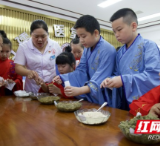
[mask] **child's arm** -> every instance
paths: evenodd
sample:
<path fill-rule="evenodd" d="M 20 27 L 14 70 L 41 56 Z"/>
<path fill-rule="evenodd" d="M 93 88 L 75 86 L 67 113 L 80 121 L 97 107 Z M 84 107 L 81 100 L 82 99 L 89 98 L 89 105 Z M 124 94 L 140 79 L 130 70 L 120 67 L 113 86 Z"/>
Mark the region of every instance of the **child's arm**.
<path fill-rule="evenodd" d="M 40 85 L 41 87 L 39 90 L 39 92 L 44 92 L 49 93 L 49 91 L 48 87 L 44 81 L 39 77 L 34 79 L 36 81 L 37 85 Z"/>
<path fill-rule="evenodd" d="M 141 96 L 146 92 L 159 85 L 160 85 L 159 77 L 160 65 L 160 52 L 158 48 L 155 43 L 148 43 L 143 47 L 145 48 L 144 53 L 141 53 L 144 55 L 142 59 L 144 69 L 141 73 L 141 71 L 135 72 L 135 74 L 127 74 L 121 75 L 122 80 L 125 91 L 126 97 L 129 102 L 132 102 L 134 96 Z"/>
<path fill-rule="evenodd" d="M 74 98 L 71 96 L 66 96 L 66 95 L 64 91 L 64 87 L 62 85 L 55 83 L 53 83 L 55 88 L 56 87 L 60 90 L 56 93 L 61 95 L 65 98 Z"/>
<path fill-rule="evenodd" d="M 110 76 L 114 73 L 113 72 L 115 65 L 116 52 L 114 48 L 107 47 L 109 48 L 107 49 L 102 50 L 100 54 L 99 53 L 99 58 L 98 63 L 93 63 L 93 69 L 96 69 L 95 72 L 90 79 L 87 84 L 87 86 L 90 88 L 86 90 L 88 90 L 92 98 L 94 96 L 93 101 L 95 101 L 99 103 L 103 103 L 101 102 L 107 100 L 106 99 L 104 95 L 103 89 L 100 88 L 100 86 L 103 80 L 107 77 L 112 77 Z M 110 100 L 108 99 L 107 99 L 108 102 Z"/>
<path fill-rule="evenodd" d="M 61 90 L 56 86 L 52 83 L 48 85 L 49 91 L 49 93 L 56 94 L 60 94 L 61 96 Z"/>
<path fill-rule="evenodd" d="M 90 93 L 90 88 L 88 86 L 78 87 L 67 86 L 66 88 L 65 86 L 64 92 L 66 96 L 71 97 L 80 95 Z"/>
<path fill-rule="evenodd" d="M 46 93 L 50 93 L 49 92 L 48 86 L 44 83 L 42 84 L 41 85 L 40 91 L 41 90 L 42 90 Z"/>

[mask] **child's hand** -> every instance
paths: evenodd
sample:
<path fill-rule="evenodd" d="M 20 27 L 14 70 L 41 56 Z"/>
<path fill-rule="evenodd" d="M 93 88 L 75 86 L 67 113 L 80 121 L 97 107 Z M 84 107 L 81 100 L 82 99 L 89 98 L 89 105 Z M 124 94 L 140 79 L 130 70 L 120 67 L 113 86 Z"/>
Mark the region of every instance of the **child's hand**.
<path fill-rule="evenodd" d="M 110 82 L 111 78 L 105 78 L 107 79 L 103 80 L 100 86 L 100 88 L 104 87 L 103 88 L 109 87 L 106 85 Z"/>
<path fill-rule="evenodd" d="M 29 79 L 34 79 L 39 77 L 38 73 L 32 70 L 30 70 L 27 76 Z"/>
<path fill-rule="evenodd" d="M 9 83 L 13 83 L 15 82 L 11 79 L 7 79 L 7 82 Z"/>
<path fill-rule="evenodd" d="M 57 86 L 53 85 L 48 85 L 49 91 L 49 93 L 56 94 L 61 94 L 61 92 L 59 88 Z"/>
<path fill-rule="evenodd" d="M 81 95 L 79 94 L 80 92 L 80 88 L 76 87 L 69 86 L 65 87 L 64 92 L 66 96 L 71 97 Z"/>
<path fill-rule="evenodd" d="M 62 84 L 62 80 L 61 80 L 60 76 L 56 76 L 52 81 L 54 82 L 52 83 L 56 82 L 58 84 Z"/>
<path fill-rule="evenodd" d="M 160 103 L 158 103 L 153 106 L 152 107 L 150 111 L 149 110 L 149 114 L 150 114 L 159 118 L 160 116 Z"/>
<path fill-rule="evenodd" d="M 0 87 L 7 85 L 5 84 L 7 83 L 3 80 L 1 80 L 0 83 Z"/>
<path fill-rule="evenodd" d="M 110 88 L 118 88 L 122 86 L 122 84 L 123 86 L 122 81 L 120 76 L 117 76 L 115 77 L 111 79 L 112 78 L 107 78 L 101 83 L 100 87 L 103 88 L 101 87 L 107 88 L 105 87 Z"/>
<path fill-rule="evenodd" d="M 34 80 L 35 80 L 37 85 L 43 85 L 45 82 L 39 77 L 35 77 Z"/>

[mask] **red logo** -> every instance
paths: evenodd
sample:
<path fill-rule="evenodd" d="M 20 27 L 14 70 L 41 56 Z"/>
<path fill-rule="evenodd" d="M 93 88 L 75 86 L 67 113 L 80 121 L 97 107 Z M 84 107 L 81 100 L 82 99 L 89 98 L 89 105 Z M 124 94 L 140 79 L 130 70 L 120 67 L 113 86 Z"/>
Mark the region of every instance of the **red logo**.
<path fill-rule="evenodd" d="M 137 120 L 136 128 L 135 129 L 134 133 L 137 134 L 156 134 L 160 133 L 160 120 Z"/>
<path fill-rule="evenodd" d="M 54 56 L 56 54 L 56 50 L 54 48 L 51 52 L 50 50 L 49 53 L 52 53 Z"/>

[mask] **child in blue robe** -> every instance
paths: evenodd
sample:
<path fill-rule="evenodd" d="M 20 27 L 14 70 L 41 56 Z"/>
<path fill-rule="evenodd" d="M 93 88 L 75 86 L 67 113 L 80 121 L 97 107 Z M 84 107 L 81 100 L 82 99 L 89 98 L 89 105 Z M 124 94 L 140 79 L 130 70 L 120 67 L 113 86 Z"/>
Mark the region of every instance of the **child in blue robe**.
<path fill-rule="evenodd" d="M 116 66 L 114 75 L 110 78 L 107 78 L 102 82 L 101 87 L 105 88 L 105 87 L 109 88 L 105 91 L 107 92 L 111 88 L 113 88 L 112 99 L 112 107 L 129 110 L 129 105 L 133 100 L 137 99 L 156 86 L 160 85 L 159 75 L 160 69 L 160 52 L 155 42 L 145 39 L 141 35 L 137 33 L 137 29 L 138 23 L 136 14 L 130 9 L 126 8 L 120 10 L 113 14 L 110 20 L 112 23 L 112 27 L 115 34 L 117 40 L 125 45 L 118 50 L 116 57 Z"/>
<path fill-rule="evenodd" d="M 60 77 L 63 82 L 65 81 L 69 81 L 71 86 L 69 86 L 65 87 L 65 94 L 68 96 L 74 96 L 78 98 L 84 98 L 84 99 L 94 103 L 101 104 L 105 101 L 109 102 L 110 101 L 108 93 L 106 97 L 105 97 L 104 93 L 104 89 L 100 89 L 100 85 L 103 79 L 111 75 L 113 71 L 113 69 L 115 65 L 115 57 L 116 51 L 114 47 L 103 39 L 100 35 L 100 27 L 98 21 L 93 17 L 89 15 L 85 15 L 85 16 L 80 17 L 77 21 L 74 28 L 76 29 L 77 34 L 80 39 L 81 44 L 85 47 L 81 58 L 80 63 L 74 72 L 68 74 L 64 74 L 57 77 L 53 80 L 58 82 L 60 79 Z"/>

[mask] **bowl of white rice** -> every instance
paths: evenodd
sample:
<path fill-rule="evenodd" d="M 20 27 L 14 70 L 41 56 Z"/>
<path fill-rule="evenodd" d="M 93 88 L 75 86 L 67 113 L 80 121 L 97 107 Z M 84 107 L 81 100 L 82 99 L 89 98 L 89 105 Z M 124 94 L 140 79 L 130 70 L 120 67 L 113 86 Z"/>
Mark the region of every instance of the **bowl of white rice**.
<path fill-rule="evenodd" d="M 103 110 L 101 110 L 97 112 L 97 109 L 93 108 L 94 109 L 84 109 L 75 111 L 74 113 L 78 121 L 84 124 L 92 125 L 96 125 L 105 123 L 109 118 L 111 114 L 110 113 L 110 112 Z"/>

